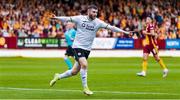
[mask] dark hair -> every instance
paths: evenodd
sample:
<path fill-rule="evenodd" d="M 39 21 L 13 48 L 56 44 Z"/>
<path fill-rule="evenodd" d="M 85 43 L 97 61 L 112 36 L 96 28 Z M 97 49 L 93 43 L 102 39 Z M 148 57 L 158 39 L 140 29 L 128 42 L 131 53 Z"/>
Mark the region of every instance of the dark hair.
<path fill-rule="evenodd" d="M 91 8 L 95 9 L 98 9 L 96 5 L 92 4 L 93 5 L 89 5 L 88 8 L 89 9 L 93 9 Z"/>

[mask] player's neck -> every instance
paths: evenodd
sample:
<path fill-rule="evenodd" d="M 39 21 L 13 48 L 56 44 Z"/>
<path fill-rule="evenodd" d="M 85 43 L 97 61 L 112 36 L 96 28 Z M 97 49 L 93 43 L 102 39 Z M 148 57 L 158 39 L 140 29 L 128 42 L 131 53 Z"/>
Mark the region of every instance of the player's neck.
<path fill-rule="evenodd" d="M 95 20 L 93 19 L 88 16 L 87 15 L 87 19 L 90 21 L 91 21 Z"/>

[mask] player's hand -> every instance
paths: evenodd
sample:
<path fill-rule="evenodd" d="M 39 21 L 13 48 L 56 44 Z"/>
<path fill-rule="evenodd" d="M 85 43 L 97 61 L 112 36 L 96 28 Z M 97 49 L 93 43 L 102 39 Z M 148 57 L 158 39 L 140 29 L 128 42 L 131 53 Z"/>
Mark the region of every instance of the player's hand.
<path fill-rule="evenodd" d="M 137 31 L 126 31 L 125 34 L 129 34 Z"/>
<path fill-rule="evenodd" d="M 49 15 L 52 17 L 50 18 L 56 17 L 56 15 L 54 14 Z"/>
<path fill-rule="evenodd" d="M 127 31 L 123 32 L 126 34 L 130 34 L 131 33 Z"/>
<path fill-rule="evenodd" d="M 50 18 L 51 19 L 55 19 L 56 15 L 52 13 L 49 14 Z"/>

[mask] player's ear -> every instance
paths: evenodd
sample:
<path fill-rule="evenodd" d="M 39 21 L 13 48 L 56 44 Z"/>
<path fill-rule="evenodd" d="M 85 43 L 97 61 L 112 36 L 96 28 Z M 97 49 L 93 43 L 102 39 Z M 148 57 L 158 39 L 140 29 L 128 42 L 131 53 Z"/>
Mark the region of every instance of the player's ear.
<path fill-rule="evenodd" d="M 90 13 L 91 9 L 89 9 L 87 10 L 88 14 Z"/>

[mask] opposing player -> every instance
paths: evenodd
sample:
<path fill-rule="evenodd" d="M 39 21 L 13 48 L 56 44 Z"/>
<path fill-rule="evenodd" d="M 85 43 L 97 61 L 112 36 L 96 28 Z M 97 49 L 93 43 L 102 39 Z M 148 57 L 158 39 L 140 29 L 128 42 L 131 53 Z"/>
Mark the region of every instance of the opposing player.
<path fill-rule="evenodd" d="M 72 64 L 69 58 L 69 56 L 74 57 L 74 53 L 72 47 L 73 42 L 75 37 L 76 31 L 74 27 L 75 27 L 74 23 L 70 22 L 67 22 L 66 24 L 65 39 L 68 46 L 64 57 L 64 60 L 66 64 L 67 65 L 69 70 L 72 68 Z"/>
<path fill-rule="evenodd" d="M 61 79 L 76 75 L 79 71 L 81 76 L 83 88 L 84 88 L 83 91 L 85 94 L 89 95 L 93 94 L 93 92 L 89 90 L 87 82 L 87 74 L 88 64 L 87 60 L 90 53 L 92 44 L 94 39 L 96 35 L 96 33 L 99 29 L 100 28 L 104 28 L 109 29 L 115 32 L 123 32 L 127 34 L 129 34 L 129 32 L 125 31 L 114 26 L 112 26 L 97 18 L 98 9 L 97 8 L 95 5 L 91 5 L 88 7 L 87 14 L 88 15 L 81 15 L 69 17 L 62 16 L 58 17 L 54 17 L 51 19 L 58 19 L 62 21 L 63 22 L 70 21 L 75 23 L 77 28 L 76 36 L 75 37 L 72 47 L 74 51 L 76 61 L 72 69 L 64 72 L 64 73 L 61 74 L 57 73 L 55 74 L 53 79 L 50 82 L 50 86 L 53 86 L 56 82 L 57 80 L 61 80 Z"/>
<path fill-rule="evenodd" d="M 147 68 L 147 61 L 150 53 L 151 51 L 155 59 L 160 65 L 163 70 L 163 77 L 166 77 L 168 73 L 168 70 L 165 65 L 163 61 L 158 55 L 158 51 L 157 40 L 156 40 L 158 35 L 157 34 L 156 32 L 155 34 L 155 26 L 152 21 L 151 17 L 147 17 L 146 20 L 146 24 L 147 24 L 145 32 L 144 30 L 143 33 L 145 37 L 143 41 L 143 56 L 142 71 L 139 73 L 136 74 L 139 76 L 146 76 Z"/>

